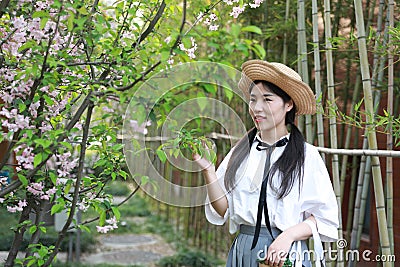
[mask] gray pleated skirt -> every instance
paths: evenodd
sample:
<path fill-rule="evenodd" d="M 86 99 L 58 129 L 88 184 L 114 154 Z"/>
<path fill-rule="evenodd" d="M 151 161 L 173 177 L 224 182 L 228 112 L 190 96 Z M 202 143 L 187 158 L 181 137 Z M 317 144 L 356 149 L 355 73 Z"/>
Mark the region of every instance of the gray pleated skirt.
<path fill-rule="evenodd" d="M 234 241 L 230 249 L 227 260 L 226 267 L 258 267 L 259 265 L 257 260 L 260 256 L 262 259 L 265 255 L 266 251 L 273 240 L 267 228 L 263 226 L 260 231 L 259 238 L 255 248 L 251 250 L 251 247 L 255 230 L 255 226 L 240 225 L 240 230 L 238 235 Z M 278 228 L 272 228 L 272 233 L 275 238 L 282 232 Z M 303 262 L 303 266 L 307 267 L 311 266 L 310 262 Z M 305 242 L 302 242 L 302 250 L 307 249 Z"/>

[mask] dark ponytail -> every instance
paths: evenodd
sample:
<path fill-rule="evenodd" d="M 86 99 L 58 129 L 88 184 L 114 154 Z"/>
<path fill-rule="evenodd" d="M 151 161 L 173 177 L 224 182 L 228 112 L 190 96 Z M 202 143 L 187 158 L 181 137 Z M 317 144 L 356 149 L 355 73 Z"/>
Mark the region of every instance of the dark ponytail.
<path fill-rule="evenodd" d="M 295 182 L 299 178 L 299 190 L 301 186 L 303 178 L 303 170 L 305 154 L 305 141 L 303 135 L 294 123 L 296 112 L 296 107 L 293 102 L 293 107 L 290 111 L 286 113 L 285 124 L 289 126 L 290 136 L 288 144 L 286 146 L 284 151 L 277 161 L 272 166 L 269 173 L 269 182 L 271 187 L 274 191 L 279 199 L 280 199 L 288 195 L 292 189 Z M 235 178 L 237 170 L 246 157 L 249 155 L 250 149 L 258 130 L 254 127 L 238 142 L 230 158 L 225 175 L 225 185 L 228 190 L 232 189 L 235 184 Z M 289 95 L 274 84 L 264 81 L 254 81 L 253 85 L 258 82 L 260 82 L 274 93 L 283 99 L 285 103 L 289 102 L 291 99 Z M 272 178 L 276 171 L 280 172 L 281 183 L 279 188 L 274 188 L 271 177 Z M 251 91 L 252 88 L 248 89 Z"/>

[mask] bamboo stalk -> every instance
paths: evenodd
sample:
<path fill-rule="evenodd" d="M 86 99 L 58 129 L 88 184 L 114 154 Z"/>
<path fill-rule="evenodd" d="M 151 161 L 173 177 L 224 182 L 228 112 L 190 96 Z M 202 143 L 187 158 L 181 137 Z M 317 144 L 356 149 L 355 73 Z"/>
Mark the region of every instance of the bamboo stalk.
<path fill-rule="evenodd" d="M 331 105 L 336 106 L 335 102 L 334 81 L 334 77 L 332 53 L 331 35 L 330 0 L 324 0 L 325 35 L 326 56 L 327 74 L 328 98 Z M 337 154 L 334 153 L 332 163 L 332 172 L 334 189 L 338 206 L 339 218 L 339 227 L 338 232 L 339 240 L 343 238 L 341 206 L 340 184 L 339 169 L 339 159 Z M 337 136 L 336 117 L 334 113 L 336 109 L 329 108 L 330 142 L 333 149 L 337 149 Z M 343 248 L 339 248 L 338 251 L 337 266 L 340 267 L 344 266 Z"/>
<path fill-rule="evenodd" d="M 400 156 L 400 151 L 390 150 L 383 150 L 363 149 L 338 149 L 321 147 L 317 147 L 318 150 L 323 153 L 341 155 L 362 156 L 367 156 L 386 157 L 399 158 Z"/>
<path fill-rule="evenodd" d="M 361 196 L 360 211 L 358 219 L 357 217 L 358 223 L 356 234 L 356 248 L 358 249 L 360 246 L 361 239 L 363 227 L 364 226 L 366 207 L 367 203 L 368 193 L 370 190 L 371 167 L 371 157 L 367 157 L 366 161 L 366 165 L 364 175 L 363 187 L 362 189 Z"/>
<path fill-rule="evenodd" d="M 355 204 L 355 200 L 357 184 L 357 169 L 356 167 L 358 163 L 357 161 L 359 157 L 353 156 L 352 162 L 352 166 L 351 178 L 350 187 L 349 198 L 348 211 L 346 229 L 346 240 L 351 240 L 351 230 L 354 212 Z M 357 146 L 358 144 L 358 139 L 356 139 L 354 145 Z M 359 130 L 357 128 L 356 131 L 356 135 L 354 136 L 358 136 L 357 134 Z"/>
<path fill-rule="evenodd" d="M 285 31 L 284 35 L 283 46 L 282 58 L 282 62 L 283 64 L 287 64 L 287 57 L 288 49 L 287 38 L 287 34 Z M 290 0 L 286 0 L 285 20 L 285 24 L 287 23 L 289 18 L 290 4 Z"/>
<path fill-rule="evenodd" d="M 393 221 L 393 160 L 389 156 L 386 160 L 386 193 L 387 215 L 388 230 L 390 246 L 391 252 L 394 252 L 394 244 Z M 389 115 L 394 114 L 393 103 L 394 76 L 394 60 L 393 56 L 394 50 L 392 43 L 392 37 L 389 33 L 388 42 L 389 45 L 388 50 L 388 102 L 387 111 Z M 389 29 L 394 27 L 394 0 L 389 0 L 388 6 L 389 20 Z M 386 148 L 389 150 L 393 150 L 393 133 L 392 124 L 390 120 L 389 120 L 387 140 L 387 144 Z"/>
<path fill-rule="evenodd" d="M 365 109 L 368 115 L 366 117 L 368 142 L 370 149 L 377 149 L 376 133 L 373 124 L 373 118 L 372 114 L 374 113 L 372 97 L 371 81 L 369 71 L 368 56 L 367 51 L 364 21 L 362 4 L 362 0 L 354 0 L 355 11 L 356 15 L 356 21 L 358 33 L 358 41 L 360 62 L 363 85 Z M 391 255 L 390 250 L 389 238 L 388 234 L 383 189 L 381 171 L 379 158 L 375 156 L 372 159 L 372 168 L 375 197 L 379 231 L 380 243 L 382 250 L 382 254 L 388 257 Z M 393 265 L 388 262 L 383 262 L 384 267 Z"/>
<path fill-rule="evenodd" d="M 317 115 L 316 113 L 317 121 L 317 136 L 318 146 L 323 147 L 325 146 L 324 141 L 324 137 L 323 112 L 322 100 L 321 77 L 320 54 L 319 42 L 318 21 L 318 4 L 317 0 L 312 0 L 312 14 L 313 36 L 314 60 L 314 65 L 315 87 L 317 103 Z M 323 159 L 325 162 L 325 156 L 326 155 L 322 154 Z"/>
<path fill-rule="evenodd" d="M 357 188 L 356 193 L 356 197 L 354 207 L 354 213 L 352 225 L 353 225 L 351 234 L 350 247 L 351 250 L 356 250 L 358 247 L 358 242 L 357 238 L 358 232 L 358 226 L 359 228 L 358 220 L 360 216 L 361 212 L 361 202 L 363 187 L 365 185 L 364 181 L 365 179 L 365 175 L 367 156 L 363 155 L 361 158 L 359 175 L 358 176 Z M 356 265 L 356 261 L 349 261 L 348 263 L 348 267 L 353 267 Z M 367 145 L 367 140 L 366 138 L 367 137 L 363 138 L 363 147 Z"/>
<path fill-rule="evenodd" d="M 300 65 L 299 72 L 304 83 L 309 84 L 308 70 L 307 49 L 306 33 L 305 22 L 305 5 L 304 0 L 298 0 L 298 41 L 300 52 L 299 50 L 300 58 Z M 305 121 L 306 139 L 309 143 L 313 143 L 313 139 L 312 122 L 311 115 L 305 115 Z"/>
<path fill-rule="evenodd" d="M 340 177 L 340 182 L 341 196 L 343 196 L 344 192 L 346 174 L 347 172 L 347 168 L 348 154 L 345 154 L 342 158 L 342 162 L 341 166 L 342 166 Z M 354 113 L 354 108 L 358 99 L 360 91 L 360 83 L 361 79 L 359 74 L 357 74 L 356 81 L 354 88 L 351 107 L 350 108 L 350 117 L 353 117 Z M 347 149 L 350 147 L 350 143 L 352 136 L 353 138 L 352 133 L 353 128 L 350 124 L 346 133 L 344 148 Z M 350 229 L 351 228 L 346 228 L 346 230 Z"/>

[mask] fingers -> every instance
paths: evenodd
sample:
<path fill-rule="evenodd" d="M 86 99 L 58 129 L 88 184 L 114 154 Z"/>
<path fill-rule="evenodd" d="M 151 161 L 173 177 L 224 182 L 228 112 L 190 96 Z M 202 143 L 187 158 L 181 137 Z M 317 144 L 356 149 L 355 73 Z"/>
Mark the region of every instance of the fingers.
<path fill-rule="evenodd" d="M 268 253 L 267 257 L 265 261 L 266 265 L 272 267 L 282 267 L 286 258 L 286 252 L 284 251 L 277 252 L 275 251 L 268 251 Z"/>

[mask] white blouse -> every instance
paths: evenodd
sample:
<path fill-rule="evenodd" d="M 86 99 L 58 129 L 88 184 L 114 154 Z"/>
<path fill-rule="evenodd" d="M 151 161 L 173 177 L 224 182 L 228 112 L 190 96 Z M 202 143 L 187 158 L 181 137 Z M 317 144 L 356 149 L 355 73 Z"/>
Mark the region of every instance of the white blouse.
<path fill-rule="evenodd" d="M 317 222 L 317 229 L 322 242 L 331 242 L 338 239 L 338 208 L 337 203 L 327 169 L 317 149 L 312 145 L 306 143 L 305 148 L 305 155 L 303 183 L 299 193 L 298 181 L 294 184 L 292 189 L 288 195 L 281 199 L 277 199 L 268 182 L 267 191 L 267 202 L 270 222 L 272 227 L 276 227 L 283 231 L 305 220 L 312 214 Z M 211 223 L 217 225 L 223 225 L 229 217 L 229 230 L 231 234 L 235 233 L 239 228 L 240 224 L 256 226 L 258 203 L 266 154 L 265 150 L 259 151 L 256 148 L 257 142 L 254 142 L 248 156 L 241 164 L 236 174 L 236 186 L 229 193 L 224 186 L 224 177 L 228 163 L 234 148 L 228 153 L 218 168 L 216 172 L 219 184 L 225 192 L 228 202 L 228 208 L 223 218 L 218 214 L 212 206 L 208 198 L 206 199 L 205 212 L 207 220 Z M 271 166 L 280 156 L 284 150 L 285 146 L 275 148 L 271 155 Z M 277 171 L 272 179 L 274 185 L 279 185 L 280 175 Z M 262 225 L 266 224 L 263 216 L 262 221 Z"/>

